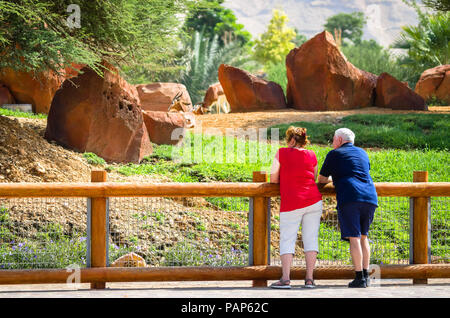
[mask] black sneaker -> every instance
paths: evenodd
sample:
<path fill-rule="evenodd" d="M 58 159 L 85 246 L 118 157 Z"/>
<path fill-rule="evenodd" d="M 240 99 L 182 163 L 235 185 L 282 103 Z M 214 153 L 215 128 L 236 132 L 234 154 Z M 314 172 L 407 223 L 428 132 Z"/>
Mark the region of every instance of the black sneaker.
<path fill-rule="evenodd" d="M 366 281 L 363 277 L 363 279 L 357 279 L 357 278 L 348 284 L 349 289 L 350 288 L 367 288 Z"/>
<path fill-rule="evenodd" d="M 363 277 L 366 281 L 366 287 L 369 287 L 370 286 L 370 282 L 369 271 L 364 269 L 363 270 Z"/>
<path fill-rule="evenodd" d="M 365 279 L 366 288 L 367 287 L 371 286 L 370 285 L 370 277 L 368 276 L 363 278 Z"/>

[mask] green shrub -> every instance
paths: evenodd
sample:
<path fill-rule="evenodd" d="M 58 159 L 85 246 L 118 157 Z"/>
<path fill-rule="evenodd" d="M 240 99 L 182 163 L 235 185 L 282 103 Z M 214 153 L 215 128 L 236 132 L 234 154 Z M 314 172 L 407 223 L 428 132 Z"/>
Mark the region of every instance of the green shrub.
<path fill-rule="evenodd" d="M 285 96 L 287 93 L 287 85 L 288 81 L 287 78 L 286 65 L 284 61 L 283 62 L 275 64 L 274 63 L 270 63 L 266 68 L 267 76 L 269 81 L 272 81 L 280 85 L 283 89 Z"/>
<path fill-rule="evenodd" d="M 89 164 L 96 165 L 105 165 L 106 163 L 106 161 L 102 158 L 98 156 L 95 153 L 87 152 L 83 154 L 83 156 L 87 161 Z"/>

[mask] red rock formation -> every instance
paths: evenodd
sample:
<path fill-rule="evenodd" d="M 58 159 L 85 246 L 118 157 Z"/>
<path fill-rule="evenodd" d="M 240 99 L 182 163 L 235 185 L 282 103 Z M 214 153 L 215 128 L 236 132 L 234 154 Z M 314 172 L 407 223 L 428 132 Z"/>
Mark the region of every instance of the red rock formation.
<path fill-rule="evenodd" d="M 272 109 L 279 109 L 286 108 L 286 102 L 283 90 L 277 83 L 258 78 L 248 72 L 228 65 L 223 64 L 219 66 L 218 74 L 219 80 L 225 94 L 226 98 L 230 105 L 230 112 L 239 112 L 254 111 Z"/>
<path fill-rule="evenodd" d="M 429 110 L 425 103 L 424 99 L 417 94 L 406 85 L 387 73 L 382 73 L 378 78 L 376 89 L 376 99 L 375 104 L 376 106 L 401 110 Z"/>
<path fill-rule="evenodd" d="M 218 100 L 219 95 L 223 95 L 224 93 L 223 89 L 220 83 L 217 83 L 210 85 L 207 90 L 204 98 L 203 105 L 204 108 L 208 108 L 214 102 Z"/>
<path fill-rule="evenodd" d="M 149 136 L 151 141 L 159 145 L 164 144 L 171 145 L 175 145 L 182 141 L 179 135 L 184 135 L 186 125 L 185 118 L 182 113 L 178 112 L 171 112 L 149 111 L 143 111 L 143 115 L 144 121 L 148 131 Z M 175 129 L 179 129 L 176 132 Z M 172 132 L 174 134 L 172 137 Z"/>
<path fill-rule="evenodd" d="M 59 75 L 52 71 L 46 71 L 35 75 L 31 72 L 27 72 L 15 71 L 9 68 L 6 68 L 0 71 L 0 82 L 4 83 L 7 86 L 18 103 L 31 104 L 34 113 L 48 113 L 50 108 L 51 103 L 55 93 L 61 86 L 65 79 L 73 77 L 78 75 L 79 73 L 69 67 L 68 68 L 62 69 Z M 78 64 L 71 65 L 76 69 L 80 69 L 85 66 Z"/>
<path fill-rule="evenodd" d="M 288 83 L 287 88 L 287 106 L 302 110 L 314 110 L 319 111 L 352 109 L 373 106 L 376 75 L 360 70 L 348 62 L 337 46 L 330 32 L 324 31 L 297 48 L 292 49 L 286 58 L 286 63 Z"/>
<path fill-rule="evenodd" d="M 139 163 L 144 156 L 151 154 L 152 148 L 144 122 L 136 89 L 119 76 L 113 67 L 105 63 L 103 64 L 110 70 L 105 70 L 103 78 L 87 67 L 82 69 L 83 74 L 72 79 L 76 86 L 67 80 L 63 84 L 62 88 L 57 91 L 53 99 L 48 117 L 45 138 L 49 140 L 53 140 L 62 145 L 81 152 L 92 152 L 110 162 L 130 162 Z"/>
<path fill-rule="evenodd" d="M 173 100 L 176 95 L 180 92 L 182 92 L 182 95 L 180 99 L 181 105 L 183 105 L 183 111 L 187 112 L 192 110 L 192 104 L 190 96 L 186 88 L 183 84 L 173 83 L 154 83 L 150 84 L 136 85 L 137 92 L 138 92 L 141 103 L 141 109 L 148 111 L 167 111 Z"/>
<path fill-rule="evenodd" d="M 426 101 L 434 97 L 438 99 L 447 102 L 450 106 L 450 64 L 435 67 L 427 70 L 423 72 L 415 88 L 415 92 L 422 97 Z"/>
<path fill-rule="evenodd" d="M 2 106 L 4 104 L 14 104 L 15 102 L 15 100 L 8 88 L 5 85 L 1 84 L 0 85 L 0 106 Z"/>

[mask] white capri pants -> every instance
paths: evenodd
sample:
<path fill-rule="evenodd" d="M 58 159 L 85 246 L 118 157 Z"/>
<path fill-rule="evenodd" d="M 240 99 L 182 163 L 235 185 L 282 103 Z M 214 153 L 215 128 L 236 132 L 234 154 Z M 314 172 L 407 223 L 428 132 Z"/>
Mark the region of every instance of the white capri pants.
<path fill-rule="evenodd" d="M 319 252 L 318 243 L 318 237 L 322 212 L 322 200 L 307 207 L 287 212 L 280 212 L 280 255 L 287 254 L 295 254 L 295 246 L 300 223 L 302 224 L 302 237 L 304 248 L 304 252 L 313 251 Z"/>

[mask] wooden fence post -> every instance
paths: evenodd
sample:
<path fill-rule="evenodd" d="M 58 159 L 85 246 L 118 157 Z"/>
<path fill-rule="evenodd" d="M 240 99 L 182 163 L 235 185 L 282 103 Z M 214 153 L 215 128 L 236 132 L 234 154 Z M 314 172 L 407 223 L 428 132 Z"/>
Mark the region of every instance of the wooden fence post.
<path fill-rule="evenodd" d="M 106 267 L 107 262 L 106 257 L 107 253 L 106 248 L 107 248 L 106 241 L 107 235 L 106 212 L 107 198 L 97 198 L 91 198 L 91 244 L 90 251 L 91 267 Z M 101 170 L 91 171 L 91 182 L 107 182 L 107 175 L 106 171 Z M 107 283 L 103 282 L 95 282 L 91 284 L 91 289 L 105 289 Z"/>
<path fill-rule="evenodd" d="M 268 218 L 268 198 L 261 196 L 253 197 L 253 266 L 264 265 L 268 265 L 268 239 L 269 235 L 268 226 L 269 219 Z M 253 174 L 253 182 L 268 182 L 268 176 L 265 172 L 255 171 Z M 267 280 L 253 280 L 253 287 L 267 287 Z"/>
<path fill-rule="evenodd" d="M 429 197 L 414 197 L 413 200 L 413 261 L 414 264 L 428 264 L 428 207 Z M 413 182 L 428 182 L 428 171 L 414 171 L 413 176 Z M 427 284 L 427 278 L 423 279 L 413 279 L 413 284 Z"/>

